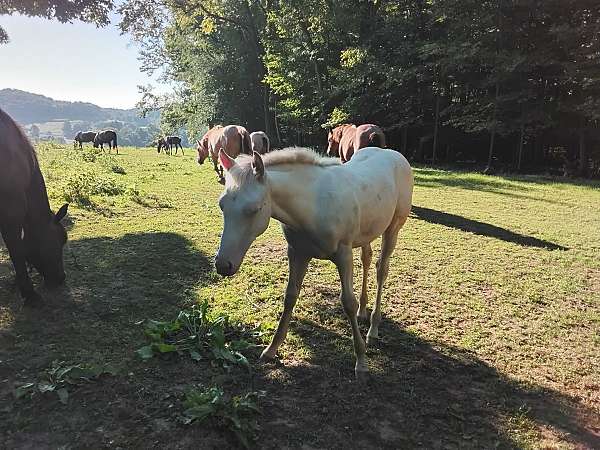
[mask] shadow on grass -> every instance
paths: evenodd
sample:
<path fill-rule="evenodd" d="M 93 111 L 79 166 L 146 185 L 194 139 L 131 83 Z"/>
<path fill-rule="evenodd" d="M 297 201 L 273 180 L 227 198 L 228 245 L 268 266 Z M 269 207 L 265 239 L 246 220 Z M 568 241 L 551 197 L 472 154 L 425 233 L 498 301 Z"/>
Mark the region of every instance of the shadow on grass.
<path fill-rule="evenodd" d="M 7 293 L 8 302 L 2 305 L 13 319 L 5 332 L 20 338 L 19 350 L 13 359 L 14 369 L 43 367 L 53 359 L 71 358 L 74 352 L 84 360 L 91 359 L 103 352 L 131 356 L 136 347 L 130 348 L 129 338 L 137 342 L 143 337 L 134 322 L 148 317 L 161 318 L 175 313 L 188 301 L 195 299 L 195 286 L 211 281 L 212 259 L 197 251 L 185 237 L 172 233 L 138 233 L 115 238 L 103 237 L 71 241 L 64 255 L 67 277 L 67 285 L 57 290 L 47 290 L 36 274 L 35 283 L 44 300 L 40 307 L 24 308 L 16 290 L 10 286 L 10 279 L 0 287 L 0 294 Z"/>
<path fill-rule="evenodd" d="M 430 223 L 438 224 L 453 228 L 478 235 L 490 237 L 528 247 L 544 248 L 550 250 L 568 250 L 568 248 L 562 246 L 551 242 L 520 234 L 511 231 L 491 224 L 470 219 L 460 216 L 436 210 L 412 205 L 412 212 L 417 219 L 426 221 Z"/>
<path fill-rule="evenodd" d="M 352 448 L 517 448 L 544 439 L 536 433 L 541 427 L 550 426 L 565 439 L 582 448 L 594 448 L 599 442 L 593 430 L 598 423 L 593 412 L 560 393 L 520 384 L 499 373 L 496 369 L 467 351 L 447 345 L 430 343 L 406 331 L 396 322 L 384 320 L 380 332 L 384 339 L 367 350 L 373 377 L 367 387 L 352 382 L 354 358 L 349 325 L 346 335 L 341 335 L 312 321 L 292 321 L 291 331 L 303 341 L 310 354 L 307 360 L 270 364 L 269 381 L 269 417 L 286 418 L 265 424 L 265 436 L 269 436 L 267 447 L 274 443 L 295 448 L 304 445 L 315 448 L 329 448 L 352 442 Z M 331 314 L 343 314 L 337 306 L 331 309 Z"/>

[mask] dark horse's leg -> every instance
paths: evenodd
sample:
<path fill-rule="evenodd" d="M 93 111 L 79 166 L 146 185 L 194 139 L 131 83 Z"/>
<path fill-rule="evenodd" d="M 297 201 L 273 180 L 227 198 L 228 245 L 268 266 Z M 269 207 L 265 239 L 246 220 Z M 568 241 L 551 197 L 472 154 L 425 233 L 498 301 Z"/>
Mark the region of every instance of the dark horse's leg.
<path fill-rule="evenodd" d="M 178 144 L 180 149 L 181 149 L 182 153 L 183 157 L 184 155 L 185 157 L 184 152 L 182 145 L 180 143 Z"/>
<path fill-rule="evenodd" d="M 35 291 L 27 270 L 25 247 L 21 238 L 22 226 L 20 223 L 15 222 L 2 224 L 1 231 L 16 273 L 16 277 L 17 285 L 22 296 L 25 300 L 25 304 L 31 305 L 37 302 L 41 301 L 41 297 Z"/>

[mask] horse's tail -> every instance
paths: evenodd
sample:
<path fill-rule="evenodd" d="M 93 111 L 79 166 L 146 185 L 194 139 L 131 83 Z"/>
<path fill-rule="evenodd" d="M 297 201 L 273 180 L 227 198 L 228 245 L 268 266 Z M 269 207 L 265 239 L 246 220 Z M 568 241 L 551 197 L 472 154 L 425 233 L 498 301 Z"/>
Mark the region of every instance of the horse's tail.
<path fill-rule="evenodd" d="M 386 141 L 385 136 L 382 131 L 378 130 L 373 132 L 369 134 L 368 140 L 370 145 L 381 148 L 385 148 L 386 146 Z"/>
<path fill-rule="evenodd" d="M 249 134 L 245 129 L 241 134 L 241 153 L 249 154 L 250 156 L 252 153 L 252 145 Z"/>
<path fill-rule="evenodd" d="M 114 136 L 114 148 L 117 148 L 117 134 L 115 131 Z"/>

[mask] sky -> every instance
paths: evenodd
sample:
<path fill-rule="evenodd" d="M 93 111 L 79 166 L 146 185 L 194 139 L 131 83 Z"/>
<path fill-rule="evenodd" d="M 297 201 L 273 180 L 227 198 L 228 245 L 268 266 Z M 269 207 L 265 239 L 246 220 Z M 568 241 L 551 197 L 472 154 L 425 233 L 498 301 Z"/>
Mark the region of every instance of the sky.
<path fill-rule="evenodd" d="M 97 28 L 93 25 L 77 22 L 70 24 L 64 24 L 57 21 L 15 15 L 13 16 L 0 16 L 0 23 L 9 35 L 10 43 L 0 46 L 0 89 L 13 88 L 44 95 L 59 100 L 91 102 L 103 107 L 132 108 L 140 97 L 137 86 L 157 83 L 139 70 L 138 49 L 130 40 L 128 36 L 122 36 L 117 28 L 118 16 L 112 15 L 112 24 L 103 28 Z"/>

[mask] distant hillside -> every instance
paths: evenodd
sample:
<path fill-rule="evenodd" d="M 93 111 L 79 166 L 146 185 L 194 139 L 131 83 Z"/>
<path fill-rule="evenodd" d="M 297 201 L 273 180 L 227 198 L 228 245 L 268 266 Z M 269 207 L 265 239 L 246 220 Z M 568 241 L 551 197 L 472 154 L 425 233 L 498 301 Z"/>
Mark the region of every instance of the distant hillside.
<path fill-rule="evenodd" d="M 71 141 L 78 130 L 96 130 L 108 128 L 115 129 L 119 135 L 119 141 L 120 145 L 145 146 L 150 145 L 159 133 L 159 113 L 151 113 L 145 118 L 140 117 L 136 109 L 126 109 L 103 108 L 91 103 L 60 101 L 44 96 L 14 89 L 1 89 L 0 94 L 0 107 L 18 122 L 25 130 L 31 139 L 36 140 L 52 139 L 61 142 Z"/>
<path fill-rule="evenodd" d="M 95 122 L 114 120 L 133 123 L 140 125 L 146 125 L 157 122 L 158 115 L 154 114 L 146 118 L 140 118 L 137 109 L 122 110 L 124 109 L 102 108 L 92 103 L 60 101 L 44 96 L 14 89 L 1 89 L 0 94 L 0 106 L 19 123 L 23 125 L 56 121 L 72 121 Z"/>

